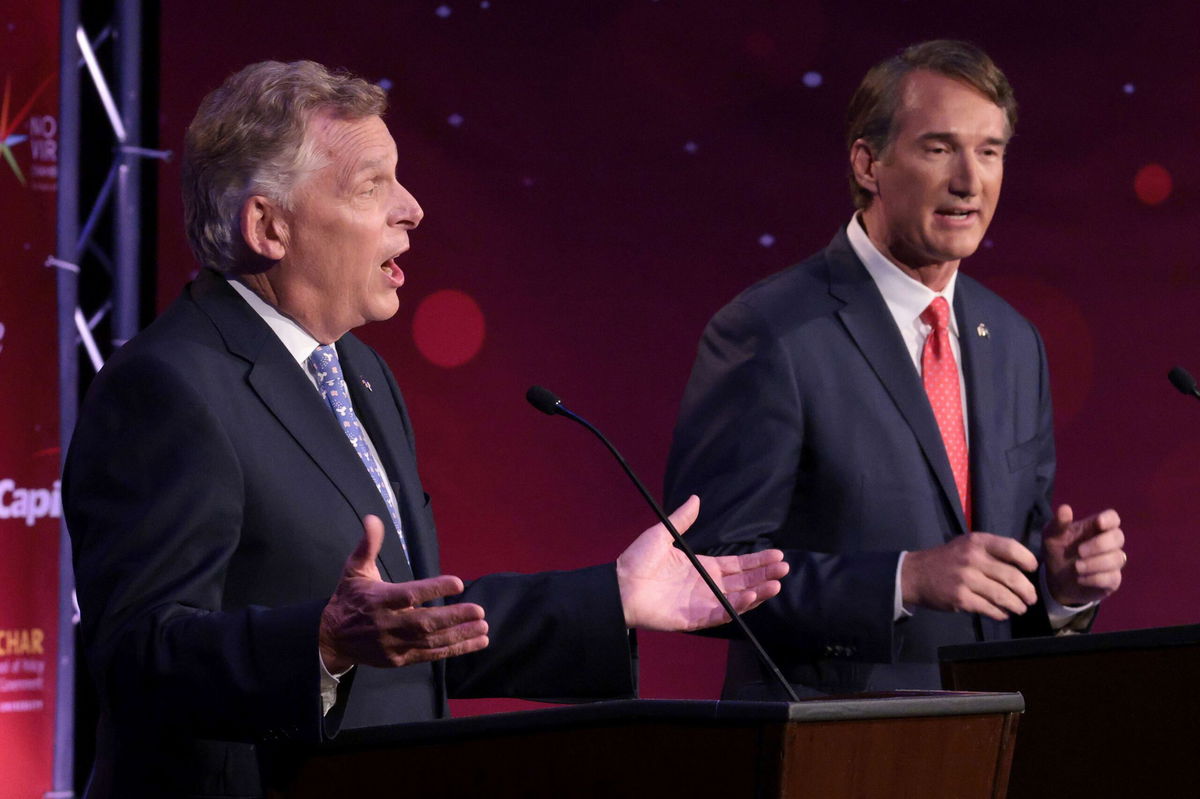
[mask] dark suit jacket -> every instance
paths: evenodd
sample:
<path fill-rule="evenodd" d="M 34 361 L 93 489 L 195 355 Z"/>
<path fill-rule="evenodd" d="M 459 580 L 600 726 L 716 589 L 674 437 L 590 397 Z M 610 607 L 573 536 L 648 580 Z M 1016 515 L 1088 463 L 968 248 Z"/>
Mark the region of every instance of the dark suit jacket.
<path fill-rule="evenodd" d="M 939 687 L 935 652 L 938 646 L 1049 630 L 1041 604 L 1017 623 L 997 623 L 977 616 L 918 609 L 913 617 L 893 623 L 895 577 L 898 552 L 936 547 L 967 530 L 947 457 L 919 375 L 879 291 L 853 251 L 843 229 L 823 252 L 748 289 L 715 315 L 703 335 L 677 423 L 666 479 L 668 505 L 695 493 L 702 497 L 701 515 L 688 537 L 695 548 L 712 554 L 747 551 L 769 545 L 783 548 L 792 567 L 781 594 L 746 616 L 792 681 L 825 692 Z M 1040 554 L 1040 532 L 1048 517 L 1054 467 L 1051 406 L 1044 348 L 1034 327 L 991 291 L 960 272 L 954 293 L 967 393 L 974 529 L 1016 538 Z M 752 696 L 762 676 L 748 649 L 736 642 L 731 647 L 726 694 Z"/>
<path fill-rule="evenodd" d="M 592 698 L 630 695 L 634 690 L 629 646 L 612 565 L 567 573 L 492 576 L 473 582 L 458 600 L 478 602 L 486 609 L 492 643 L 487 650 L 449 662 L 388 670 L 359 667 L 341 684 L 338 706 L 323 719 L 319 699 L 318 621 L 348 556 L 361 536 L 361 516 L 377 514 L 389 528 L 378 564 L 385 580 L 402 581 L 439 574 L 437 542 L 429 501 L 418 480 L 411 424 L 392 374 L 373 351 L 349 334 L 336 345 L 355 406 L 393 482 L 413 566 L 406 561 L 382 499 L 324 401 L 269 327 L 219 276 L 206 270 L 160 318 L 115 355 L 92 385 L 70 448 L 64 481 L 87 663 L 100 692 L 102 717 L 92 796 L 254 796 L 261 791 L 253 743 L 318 742 L 344 725 L 357 728 L 445 716 L 447 691 L 460 696 L 503 695 Z"/>

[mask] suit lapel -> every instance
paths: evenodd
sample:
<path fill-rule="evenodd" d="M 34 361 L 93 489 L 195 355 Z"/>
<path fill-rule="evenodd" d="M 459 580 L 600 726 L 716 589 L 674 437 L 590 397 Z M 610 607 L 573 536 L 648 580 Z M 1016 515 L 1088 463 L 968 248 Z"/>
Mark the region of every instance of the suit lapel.
<path fill-rule="evenodd" d="M 389 514 L 383 500 L 359 458 L 330 411 L 301 368 L 271 330 L 219 275 L 203 270 L 193 285 L 193 297 L 217 327 L 230 351 L 250 363 L 247 381 L 250 388 L 344 497 L 359 519 L 369 513 L 381 517 L 390 530 Z M 412 579 L 396 536 L 386 534 L 380 560 L 386 576 L 393 581 Z M 361 528 L 345 533 L 355 541 L 361 536 Z M 393 546 L 398 556 L 392 554 Z"/>
<path fill-rule="evenodd" d="M 873 280 L 855 255 L 843 229 L 826 251 L 830 266 L 830 293 L 845 304 L 837 313 L 847 331 L 891 397 L 912 431 L 945 499 L 953 509 L 960 533 L 966 531 L 965 519 L 943 441 L 923 386 L 889 310 Z"/>
<path fill-rule="evenodd" d="M 997 505 L 1002 499 L 995 496 L 996 484 L 982 477 L 988 475 L 1004 474 L 1008 468 L 1000 453 L 994 451 L 995 417 L 1006 410 L 997 406 L 993 380 L 995 373 L 995 344 L 986 319 L 980 316 L 972 295 L 972 282 L 960 274 L 955 293 L 955 314 L 958 321 L 968 408 L 969 446 L 974 528 L 986 531 L 992 529 L 997 518 Z"/>

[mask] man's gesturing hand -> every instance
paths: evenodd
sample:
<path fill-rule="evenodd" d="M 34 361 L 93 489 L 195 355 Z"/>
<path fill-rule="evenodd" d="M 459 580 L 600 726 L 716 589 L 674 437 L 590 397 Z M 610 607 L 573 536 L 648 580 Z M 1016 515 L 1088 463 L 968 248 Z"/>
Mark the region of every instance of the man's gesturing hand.
<path fill-rule="evenodd" d="M 320 655 L 329 672 L 337 675 L 357 663 L 377 667 L 401 666 L 446 658 L 480 650 L 488 645 L 488 627 L 482 606 L 467 603 L 421 608 L 424 602 L 461 593 L 464 586 L 459 578 L 447 575 L 403 583 L 389 583 L 382 580 L 375 562 L 383 542 L 384 526 L 376 516 L 368 515 L 363 520 L 364 536 L 346 562 L 342 577 L 322 614 L 319 635 Z"/>
<path fill-rule="evenodd" d="M 1045 558 L 1047 585 L 1051 593 L 1060 604 L 1078 606 L 1103 599 L 1119 588 L 1127 557 L 1123 549 L 1125 538 L 1120 526 L 1120 519 L 1115 510 L 1109 509 L 1076 522 L 1070 505 L 1061 505 L 1043 532 L 1043 547 Z"/>
<path fill-rule="evenodd" d="M 1011 614 L 1021 615 L 1037 601 L 1037 590 L 1023 572 L 1034 572 L 1038 566 L 1035 556 L 1018 541 L 984 532 L 970 532 L 932 549 L 908 552 L 901 567 L 901 588 L 903 603 L 941 610 L 975 612 L 1003 622 Z"/>
<path fill-rule="evenodd" d="M 674 546 L 672 536 L 661 523 L 642 533 L 617 559 L 617 576 L 626 625 L 632 628 L 667 631 L 682 631 L 700 629 L 730 621 L 721 606 L 682 552 Z M 781 591 L 780 579 L 787 574 L 789 568 L 781 551 L 773 549 L 748 554 L 716 557 L 700 556 L 699 559 L 738 613 L 751 609 Z M 692 496 L 670 515 L 671 522 L 681 534 L 697 519 L 700 503 L 696 496 Z"/>

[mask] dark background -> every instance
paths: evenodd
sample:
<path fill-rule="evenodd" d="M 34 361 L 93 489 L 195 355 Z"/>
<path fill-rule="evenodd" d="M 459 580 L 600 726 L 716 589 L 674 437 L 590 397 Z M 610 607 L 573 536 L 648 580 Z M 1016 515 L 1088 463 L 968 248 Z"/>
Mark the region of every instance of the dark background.
<path fill-rule="evenodd" d="M 1200 370 L 1196 331 L 1200 165 L 1194 140 L 1200 127 L 1200 10 L 1189 0 L 1154 3 L 743 2 L 630 0 L 626 2 L 309 2 L 210 0 L 161 4 L 160 145 L 177 150 L 199 100 L 229 73 L 254 60 L 310 58 L 390 83 L 389 124 L 400 150 L 399 177 L 427 213 L 402 264 L 407 277 L 397 318 L 360 331 L 392 364 L 415 418 L 424 483 L 434 498 L 446 571 L 467 578 L 491 571 L 570 568 L 613 558 L 652 518 L 604 451 L 580 428 L 536 414 L 522 398 L 530 383 L 545 383 L 609 434 L 649 485 L 659 487 L 677 406 L 705 320 L 740 289 L 822 247 L 851 215 L 843 137 L 844 106 L 867 67 L 911 42 L 938 37 L 966 38 L 986 48 L 1007 73 L 1020 101 L 1020 123 L 1010 151 L 1005 194 L 984 246 L 963 267 L 1035 321 L 1047 341 L 1054 385 L 1060 468 L 1056 496 L 1086 514 L 1111 505 L 1121 512 L 1130 559 L 1123 589 L 1106 603 L 1096 628 L 1108 630 L 1200 622 L 1196 518 L 1200 518 L 1200 407 L 1173 391 L 1164 375 L 1176 363 Z M 642 635 L 642 687 L 646 697 L 715 697 L 723 668 L 722 642 L 683 636 Z M 159 171 L 159 305 L 172 299 L 195 267 L 182 237 L 177 158 Z M 455 704 L 459 714 L 518 707 L 519 702 L 482 700 Z"/>

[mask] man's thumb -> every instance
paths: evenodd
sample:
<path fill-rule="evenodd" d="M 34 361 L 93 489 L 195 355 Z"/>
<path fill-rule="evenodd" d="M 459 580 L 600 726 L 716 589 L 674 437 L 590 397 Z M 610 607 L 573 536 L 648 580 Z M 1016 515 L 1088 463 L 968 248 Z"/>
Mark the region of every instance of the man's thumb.
<path fill-rule="evenodd" d="M 381 578 L 375 561 L 381 549 L 385 530 L 382 522 L 376 515 L 368 515 L 363 518 L 363 527 L 364 533 L 359 543 L 346 561 L 344 572 L 345 576 L 362 576 L 377 580 Z"/>

